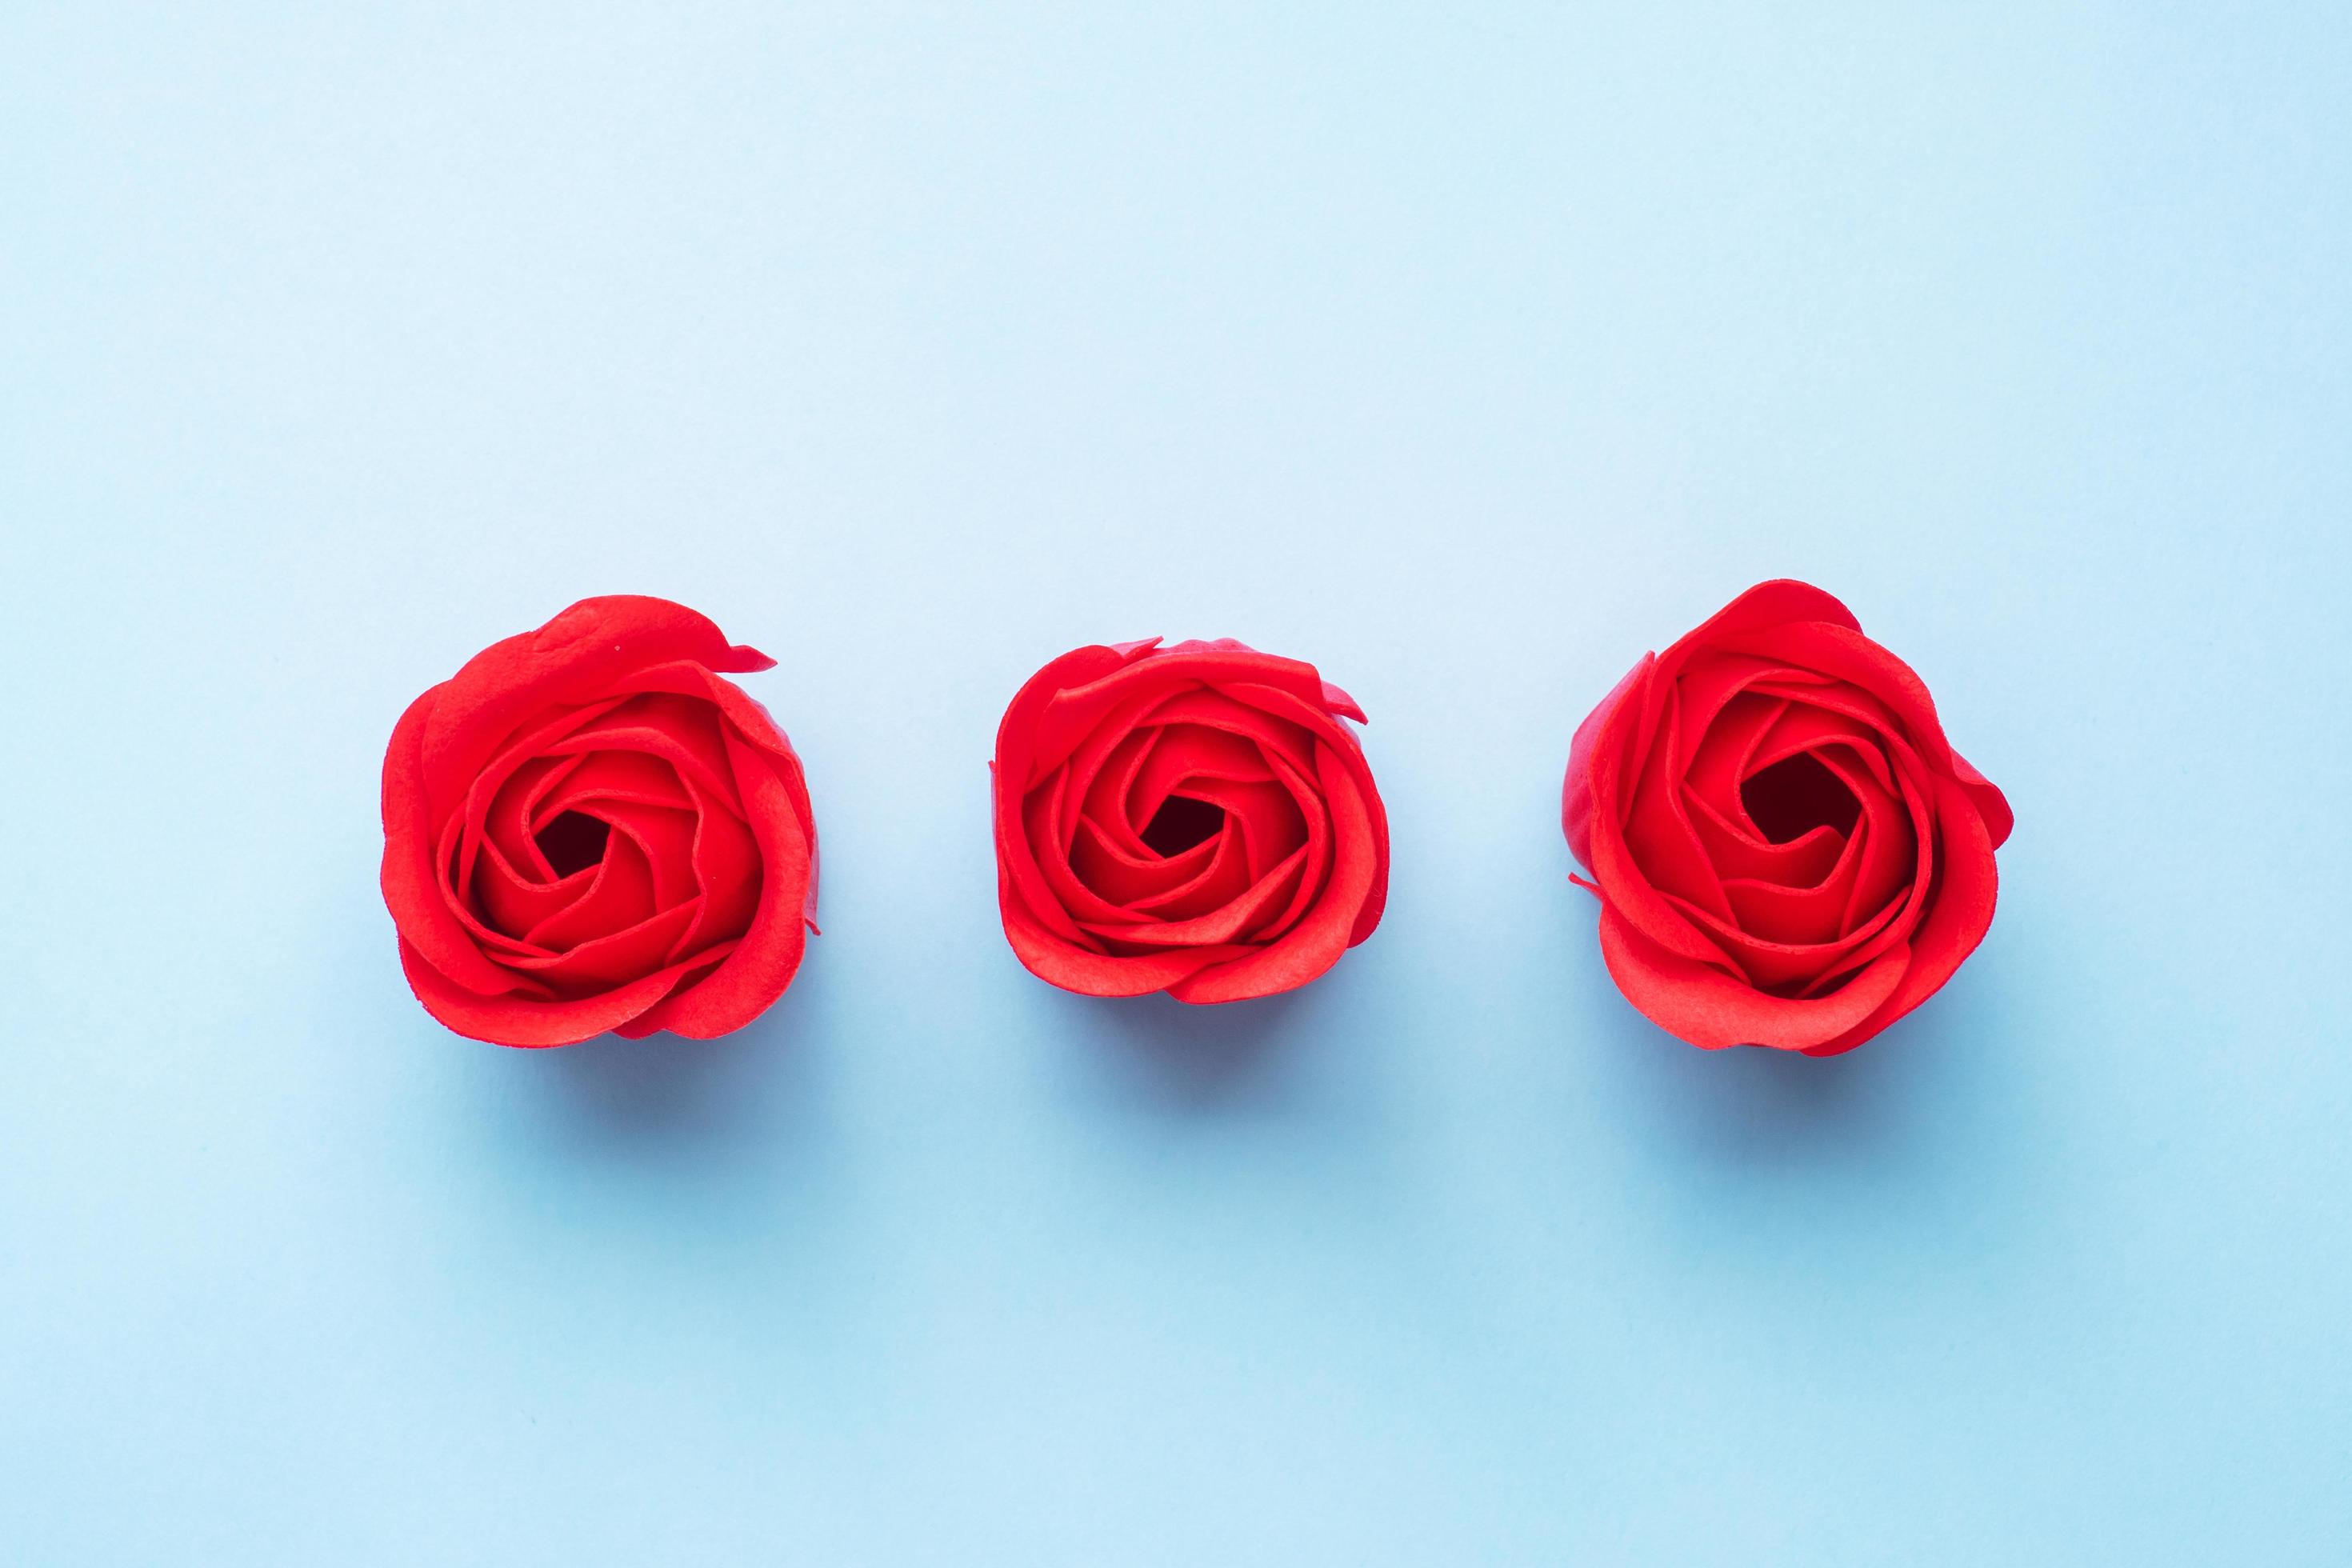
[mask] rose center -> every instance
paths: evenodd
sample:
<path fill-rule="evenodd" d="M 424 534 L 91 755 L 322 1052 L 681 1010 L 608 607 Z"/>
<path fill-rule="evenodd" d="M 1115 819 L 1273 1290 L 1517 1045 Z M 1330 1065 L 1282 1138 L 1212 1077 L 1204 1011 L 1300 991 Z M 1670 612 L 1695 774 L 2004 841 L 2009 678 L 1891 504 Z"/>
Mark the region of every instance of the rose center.
<path fill-rule="evenodd" d="M 1174 857 L 1213 837 L 1223 826 L 1225 813 L 1222 807 L 1210 803 L 1173 794 L 1166 798 L 1139 836 L 1145 845 L 1162 857 Z"/>
<path fill-rule="evenodd" d="M 1809 752 L 1801 752 L 1751 774 L 1740 786 L 1741 802 L 1748 815 L 1769 842 L 1788 843 L 1821 826 L 1832 826 L 1842 834 L 1850 833 L 1860 812 L 1860 804 L 1845 783 Z"/>
<path fill-rule="evenodd" d="M 535 836 L 538 846 L 559 879 L 601 863 L 610 832 L 607 823 L 577 811 L 562 811 Z"/>

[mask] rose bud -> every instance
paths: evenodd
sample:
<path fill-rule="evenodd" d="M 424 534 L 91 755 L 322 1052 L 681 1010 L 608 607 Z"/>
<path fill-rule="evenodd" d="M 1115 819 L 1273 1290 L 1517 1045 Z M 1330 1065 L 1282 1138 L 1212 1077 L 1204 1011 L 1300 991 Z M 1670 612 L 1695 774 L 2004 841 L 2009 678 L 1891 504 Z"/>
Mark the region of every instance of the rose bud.
<path fill-rule="evenodd" d="M 764 709 L 720 674 L 765 670 L 774 662 L 750 647 L 731 646 L 709 618 L 660 598 L 613 596 L 583 600 L 538 630 L 494 644 L 416 700 L 397 722 L 384 761 L 383 886 L 409 984 L 433 1016 L 460 1034 L 512 1047 L 559 1047 L 612 1030 L 632 1038 L 664 1030 L 703 1039 L 751 1022 L 783 993 L 798 968 L 814 901 L 815 834 L 799 759 Z"/>
<path fill-rule="evenodd" d="M 1610 974 L 1631 1003 L 1658 1026 L 1705 1049 L 1750 1044 L 1826 1057 L 1860 1046 L 1939 989 L 1984 936 L 1995 910 L 1995 852 L 2013 826 L 2006 798 L 1948 744 L 1927 689 L 1908 667 L 1864 635 L 1843 604 L 1804 583 L 1779 580 L 1755 587 L 1660 655 L 1645 657 L 1576 731 L 1566 777 L 1562 816 L 1569 845 L 1601 900 L 1601 945 Z"/>
<path fill-rule="evenodd" d="M 1076 649 L 1050 662 L 1023 687 L 1002 719 L 992 768 L 1001 913 L 1011 947 L 1031 973 L 1064 989 L 1101 997 L 1166 992 L 1187 1003 L 1231 1002 L 1290 990 L 1316 978 L 1377 927 L 1385 900 L 1389 853 L 1385 814 L 1359 742 L 1341 719 L 1365 721 L 1355 702 L 1308 665 L 1256 652 L 1232 639 L 1161 647 L 1154 640 Z"/>

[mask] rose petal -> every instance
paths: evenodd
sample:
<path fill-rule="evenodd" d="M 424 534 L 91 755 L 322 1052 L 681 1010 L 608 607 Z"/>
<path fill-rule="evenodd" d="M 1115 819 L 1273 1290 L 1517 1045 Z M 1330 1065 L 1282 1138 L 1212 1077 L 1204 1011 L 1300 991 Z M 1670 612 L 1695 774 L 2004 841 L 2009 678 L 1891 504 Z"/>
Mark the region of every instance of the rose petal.
<path fill-rule="evenodd" d="M 630 671 L 674 660 L 692 660 L 719 671 L 740 672 L 769 668 L 773 662 L 751 647 L 730 646 L 714 623 L 682 605 L 655 598 L 620 595 L 581 600 L 536 631 L 502 640 L 472 658 L 442 689 L 417 743 L 419 772 L 430 814 L 437 817 L 454 806 L 500 742 L 519 725 L 553 707 L 590 700 Z"/>
<path fill-rule="evenodd" d="M 448 814 L 434 812 L 425 777 L 421 742 L 443 688 L 437 686 L 422 694 L 402 713 L 387 746 L 381 797 L 385 842 L 379 882 L 396 929 L 422 963 L 447 978 L 454 987 L 487 995 L 498 995 L 511 984 L 508 975 L 482 953 L 462 921 L 457 901 L 447 895 L 436 861 L 441 837 L 437 826 Z"/>
<path fill-rule="evenodd" d="M 1749 818 L 1741 794 L 1741 784 L 1761 765 L 1757 760 L 1758 749 L 1789 709 L 1788 700 L 1755 691 L 1743 691 L 1723 706 L 1706 733 L 1693 745 L 1681 780 L 1689 792 L 1706 803 L 1722 818 L 1759 843 L 1769 841 Z"/>
<path fill-rule="evenodd" d="M 542 795 L 531 816 L 542 819 L 593 801 L 618 801 L 689 812 L 696 808 L 695 800 L 673 767 L 656 757 L 636 751 L 607 751 L 570 759 L 555 756 L 551 762 L 576 761 L 576 764 Z"/>
<path fill-rule="evenodd" d="M 667 959 L 674 963 L 717 942 L 737 939 L 745 933 L 759 906 L 761 890 L 766 879 L 760 842 L 750 826 L 715 799 L 696 793 L 697 812 L 689 860 L 700 904 L 696 921 L 681 935 Z M 814 840 L 810 842 L 812 876 L 814 872 Z"/>
<path fill-rule="evenodd" d="M 1853 759 L 1854 749 L 1842 746 L 1824 749 L 1814 755 L 1855 795 L 1862 812 L 1856 829 L 1861 850 L 1853 859 L 1843 923 L 1843 932 L 1852 933 L 1927 873 L 1918 855 L 1927 801 L 1914 787 L 1898 798 Z"/>
<path fill-rule="evenodd" d="M 1743 634 L 1726 647 L 1780 659 L 1846 683 L 1886 706 L 1896 721 L 1895 728 L 1938 773 L 1951 770 L 1951 754 L 1927 687 L 1908 665 L 1856 629 L 1817 622 L 1772 627 Z"/>
<path fill-rule="evenodd" d="M 1820 589 L 1798 580 L 1771 580 L 1747 590 L 1660 655 L 1660 663 L 1678 671 L 1686 658 L 1699 652 L 1738 651 L 1738 639 L 1751 632 L 1801 623 L 1825 624 L 1859 634 L 1860 623 L 1842 602 Z"/>
<path fill-rule="evenodd" d="M 1696 793 L 1685 790 L 1685 806 L 1712 864 L 1722 879 L 1745 879 L 1794 888 L 1815 886 L 1831 874 L 1846 853 L 1847 837 L 1830 826 L 1820 826 L 1785 843 L 1772 844 L 1756 834 L 1749 824 L 1731 822 Z"/>
<path fill-rule="evenodd" d="M 1643 721 L 1643 709 L 1655 702 L 1651 681 L 1630 689 L 1626 699 L 1614 703 L 1594 739 L 1582 779 L 1589 796 L 1582 817 L 1591 860 L 1588 863 L 1604 903 L 1652 941 L 1693 962 L 1732 966 L 1732 959 L 1646 880 L 1624 841 L 1620 799 L 1624 740 Z"/>
<path fill-rule="evenodd" d="M 495 843 L 490 843 L 477 861 L 468 891 L 487 927 L 511 939 L 520 950 L 537 956 L 541 951 L 524 942 L 521 934 L 546 921 L 586 894 L 601 868 L 593 865 L 551 883 L 519 875 Z"/>
<path fill-rule="evenodd" d="M 1205 865 L 1192 878 L 1156 896 L 1130 900 L 1127 906 L 1137 915 L 1148 914 L 1162 920 L 1181 921 L 1208 913 L 1241 896 L 1263 873 L 1253 875 L 1246 832 L 1230 814 L 1219 834 L 1180 858 L 1187 860 L 1202 849 L 1211 852 Z"/>
<path fill-rule="evenodd" d="M 1227 690 L 1238 683 L 1249 683 L 1282 690 L 1309 710 L 1322 715 L 1322 681 L 1313 666 L 1233 646 L 1182 645 L 1141 658 L 1094 681 L 1062 691 L 1045 704 L 1038 718 L 1034 742 L 1037 763 L 1049 766 L 1068 755 L 1112 709 L 1139 691 L 1207 683 Z"/>
<path fill-rule="evenodd" d="M 740 816 L 745 815 L 728 761 L 726 736 L 730 729 L 709 701 L 652 691 L 629 698 L 600 719 L 543 746 L 544 753 L 556 756 L 633 750 L 668 763 L 680 777 L 716 795 Z"/>
<path fill-rule="evenodd" d="M 643 855 L 653 878 L 652 903 L 656 910 L 666 910 L 700 897 L 700 882 L 695 868 L 695 847 L 701 829 L 699 816 L 691 806 L 684 811 L 632 800 L 595 798 L 581 801 L 584 813 L 606 823 L 612 832 L 626 836 Z M 756 853 L 744 834 L 747 863 L 756 867 Z"/>
<path fill-rule="evenodd" d="M 585 893 L 580 899 L 524 934 L 530 942 L 558 953 L 576 944 L 608 936 L 638 924 L 656 912 L 652 871 L 644 852 L 625 836 L 609 836 L 603 861 Z M 509 968 L 527 968 L 528 964 L 509 961 Z"/>
<path fill-rule="evenodd" d="M 1867 1041 L 1940 989 L 1984 938 L 1993 917 L 1998 898 L 1998 871 L 1990 828 L 1977 808 L 1973 792 L 1962 781 L 1937 779 L 1935 805 L 1941 837 L 1943 870 L 1907 949 L 1911 956 L 1898 984 L 1868 1016 L 1840 1035 L 1812 1047 L 1808 1055 L 1838 1055 Z"/>
<path fill-rule="evenodd" d="M 1125 821 L 1139 835 L 1178 786 L 1200 779 L 1213 779 L 1238 782 L 1272 782 L 1274 775 L 1258 746 L 1236 735 L 1202 725 L 1165 722 L 1165 714 L 1154 715 L 1163 721 L 1124 799 Z"/>
<path fill-rule="evenodd" d="M 1093 895 L 1081 924 L 1093 931 L 1096 922 L 1126 923 L 1140 904 L 1171 896 L 1197 880 L 1209 869 L 1225 836 L 1207 839 L 1177 856 L 1134 855 L 1117 844 L 1091 819 L 1084 819 L 1069 863 L 1084 891 Z M 1109 918 L 1095 911 L 1102 905 L 1108 905 L 1118 913 Z"/>
<path fill-rule="evenodd" d="M 451 873 L 460 884 L 471 875 L 474 860 L 496 821 L 510 868 L 524 877 L 552 878 L 553 872 L 532 840 L 530 819 L 538 797 L 579 762 L 577 757 L 548 757 L 541 748 L 618 705 L 615 700 L 555 710 L 541 721 L 529 724 L 499 750 L 467 792 L 461 807 L 462 837 Z M 524 777 L 522 787 L 514 789 L 518 774 Z"/>
<path fill-rule="evenodd" d="M 1307 841 L 1310 832 L 1292 788 L 1280 782 L 1256 784 L 1198 778 L 1187 785 L 1188 794 L 1222 808 L 1226 814 L 1228 828 L 1238 836 L 1244 848 L 1250 881 L 1254 881 Z"/>
<path fill-rule="evenodd" d="M 1661 742 L 1651 749 L 1624 814 L 1623 840 L 1633 858 L 1653 888 L 1728 919 L 1730 912 L 1716 872 L 1683 805 L 1683 782 L 1670 772 L 1680 747 L 1680 694 L 1670 691 L 1665 698 Z"/>
<path fill-rule="evenodd" d="M 1562 827 L 1575 860 L 1589 871 L 1594 868 L 1590 833 L 1594 805 L 1592 781 L 1594 765 L 1601 740 L 1631 697 L 1639 705 L 1640 696 L 1655 661 L 1647 654 L 1580 722 L 1573 735 L 1562 793 Z"/>
<path fill-rule="evenodd" d="M 537 839 L 539 804 L 586 759 L 579 756 L 531 756 L 509 772 L 485 808 L 477 808 L 475 796 L 469 795 L 460 845 L 453 859 L 451 881 L 460 885 L 474 868 L 474 855 L 494 849 L 516 876 L 543 883 L 560 879 Z"/>
<path fill-rule="evenodd" d="M 1075 847 L 1076 821 L 1090 819 L 1108 841 L 1127 853 L 1147 860 L 1157 855 L 1139 837 L 1139 824 L 1132 822 L 1126 805 L 1136 778 L 1158 741 L 1160 731 L 1149 726 L 1129 731 L 1118 738 L 1106 753 L 1092 740 L 1071 758 L 1069 775 L 1063 786 L 1065 835 L 1067 846 Z M 1072 799 L 1078 804 L 1075 814 L 1068 810 Z M 1106 735 L 1112 731 L 1112 725 L 1106 724 Z"/>
<path fill-rule="evenodd" d="M 1291 805 L 1291 814 L 1300 822 L 1305 837 L 1302 872 L 1289 900 L 1250 934 L 1261 942 L 1272 942 L 1281 937 L 1311 910 L 1325 891 L 1332 861 L 1334 829 L 1328 805 L 1307 777 L 1278 757 L 1272 759 Z"/>
<path fill-rule="evenodd" d="M 1290 892 L 1307 862 L 1307 850 L 1302 848 L 1233 900 L 1207 913 L 1190 920 L 1108 925 L 1089 924 L 1087 928 L 1108 941 L 1134 943 L 1150 947 L 1223 945 L 1243 936 L 1264 911 Z"/>
<path fill-rule="evenodd" d="M 683 986 L 645 1016 L 646 1028 L 664 1028 L 690 1038 L 711 1038 L 749 1024 L 784 993 L 802 961 L 807 931 L 805 890 L 811 874 L 814 844 L 803 829 L 801 805 L 794 798 L 798 770 L 782 768 L 772 753 L 743 740 L 730 726 L 724 735 L 727 755 L 749 826 L 757 843 L 762 873 L 756 909 L 743 935 L 721 963 L 705 977 Z"/>
<path fill-rule="evenodd" d="M 1307 729 L 1319 742 L 1313 762 L 1318 772 L 1335 763 L 1348 773 L 1355 783 L 1358 800 L 1366 812 L 1372 856 L 1371 882 L 1351 929 L 1348 945 L 1360 944 L 1377 928 L 1384 911 L 1389 879 L 1390 838 L 1385 809 L 1359 739 L 1343 722 L 1304 703 L 1286 689 L 1251 683 L 1224 683 L 1218 688 L 1227 694 Z"/>
<path fill-rule="evenodd" d="M 1318 752 L 1318 776 L 1331 816 L 1332 868 L 1324 895 L 1296 926 L 1274 942 L 1205 969 L 1167 988 L 1181 1001 L 1207 1004 L 1249 999 L 1295 988 L 1322 974 L 1359 939 L 1351 935 L 1362 903 L 1370 897 L 1379 870 L 1371 813 L 1348 763 L 1330 748 Z"/>
<path fill-rule="evenodd" d="M 1249 742 L 1264 755 L 1280 756 L 1303 772 L 1311 772 L 1316 731 L 1229 694 L 1221 689 L 1194 687 L 1177 693 L 1150 710 L 1151 721 L 1164 725 L 1192 725 L 1227 733 Z"/>
<path fill-rule="evenodd" d="M 1049 662 L 1023 684 L 1000 721 L 992 766 L 1001 801 L 1016 802 L 1034 784 L 1066 761 L 1066 754 L 1042 763 L 1038 755 L 1036 728 L 1043 710 L 1066 689 L 1088 685 L 1149 651 L 1150 642 L 1108 647 L 1079 647 Z"/>
<path fill-rule="evenodd" d="M 551 1001 L 508 994 L 476 994 L 454 983 L 404 936 L 398 942 L 404 972 L 417 999 L 436 1020 L 458 1034 L 492 1043 L 520 1047 L 545 1047 L 576 1043 L 616 1027 L 638 1016 L 662 998 L 683 971 L 668 968 L 597 995 L 572 1001 Z"/>
<path fill-rule="evenodd" d="M 1711 965 L 1694 963 L 1658 946 L 1605 906 L 1600 922 L 1601 945 L 1608 971 L 1628 1001 L 1653 1022 L 1691 1044 L 1709 1050 L 1750 1044 L 1801 1050 L 1835 1040 L 1870 1016 L 1893 992 L 1909 961 L 1907 949 L 1891 949 L 1836 994 L 1813 1000 L 1775 997 Z"/>
<path fill-rule="evenodd" d="M 2004 794 L 1955 750 L 1951 753 L 1954 777 L 1969 795 L 1986 827 L 1992 848 L 1998 849 L 2006 842 L 2014 827 L 2014 816 Z"/>
<path fill-rule="evenodd" d="M 1026 904 L 1007 888 L 1000 888 L 1000 902 L 1008 940 L 1021 963 L 1038 978 L 1066 990 L 1099 997 L 1142 995 L 1164 990 L 1202 969 L 1246 950 L 1229 947 L 1202 947 L 1134 957 L 1110 955 L 1081 949 L 1045 930 L 1030 916 Z"/>
<path fill-rule="evenodd" d="M 664 968 L 681 934 L 691 925 L 699 910 L 691 902 L 659 911 L 633 925 L 572 945 L 554 958 L 515 962 L 513 965 L 569 996 L 594 994 Z"/>

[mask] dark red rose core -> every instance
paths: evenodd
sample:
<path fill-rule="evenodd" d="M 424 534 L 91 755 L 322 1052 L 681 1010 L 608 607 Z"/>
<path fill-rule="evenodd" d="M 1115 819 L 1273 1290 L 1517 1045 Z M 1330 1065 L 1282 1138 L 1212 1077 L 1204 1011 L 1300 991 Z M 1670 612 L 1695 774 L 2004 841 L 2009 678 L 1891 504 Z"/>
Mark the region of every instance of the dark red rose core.
<path fill-rule="evenodd" d="M 1364 721 L 1359 708 L 1310 665 L 1258 653 L 1231 639 L 1160 647 L 1151 641 L 1077 649 L 1047 664 L 1015 696 L 1001 724 L 993 769 L 1001 911 L 1007 936 L 1020 961 L 1036 975 L 1067 990 L 1105 997 L 1165 991 L 1188 1003 L 1228 1002 L 1287 991 L 1313 980 L 1377 927 L 1385 900 L 1389 849 L 1385 815 L 1360 743 L 1342 719 Z"/>
<path fill-rule="evenodd" d="M 397 723 L 384 762 L 383 888 L 409 983 L 427 1011 L 456 1032 L 500 1044 L 538 1047 L 578 1042 L 610 1029 L 635 1038 L 664 1029 L 692 1037 L 713 1037 L 748 1024 L 783 993 L 798 967 L 814 900 L 815 830 L 799 760 L 771 717 L 722 674 L 772 667 L 756 649 L 730 646 L 709 619 L 659 598 L 614 596 L 583 600 L 538 630 L 495 644 L 414 702 Z"/>
<path fill-rule="evenodd" d="M 1862 1044 L 1940 988 L 1983 937 L 1995 911 L 1995 852 L 2013 826 L 2007 800 L 1947 742 L 1927 689 L 1908 667 L 1865 636 L 1843 604 L 1804 583 L 1778 581 L 1755 587 L 1662 654 L 1645 658 L 1581 724 L 1573 740 L 1562 801 L 1566 837 L 1601 900 L 1601 940 L 1607 968 L 1630 1002 L 1659 1026 L 1704 1048 L 1751 1044 L 1830 1056 Z"/>

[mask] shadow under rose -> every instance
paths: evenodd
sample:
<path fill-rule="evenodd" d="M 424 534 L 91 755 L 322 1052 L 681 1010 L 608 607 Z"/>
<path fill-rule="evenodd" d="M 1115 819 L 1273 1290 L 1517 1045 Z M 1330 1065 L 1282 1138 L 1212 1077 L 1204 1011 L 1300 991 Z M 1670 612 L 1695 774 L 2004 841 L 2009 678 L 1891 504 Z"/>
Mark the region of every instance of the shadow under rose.
<path fill-rule="evenodd" d="M 1826 1058 L 1757 1047 L 1700 1051 L 1640 1019 L 1614 995 L 1596 1000 L 1592 1053 L 1602 1071 L 1673 1141 L 1727 1174 L 1781 1171 L 1790 1177 L 1860 1178 L 1892 1188 L 1952 1180 L 1957 1165 L 1991 1159 L 1982 1149 L 2012 1158 L 2016 1106 L 2000 1087 L 2016 1069 L 2000 991 L 1989 974 L 1968 976 L 1855 1050 Z"/>
<path fill-rule="evenodd" d="M 499 1053 L 520 1058 L 520 1075 L 530 1078 L 527 1120 L 547 1140 L 596 1152 L 690 1160 L 751 1145 L 807 1146 L 816 1134 L 823 1092 L 815 1045 L 815 1018 L 824 1006 L 822 980 L 806 968 L 782 999 L 746 1027 L 712 1040 L 690 1039 L 665 1033 L 633 1041 L 610 1034 L 551 1051 Z"/>
<path fill-rule="evenodd" d="M 1139 998 L 1066 997 L 1080 1017 L 1073 1030 L 1101 1062 L 1101 1070 L 1125 1093 L 1146 1103 L 1181 1110 L 1205 1110 L 1264 1101 L 1277 1089 L 1276 1062 L 1286 1043 L 1307 1028 L 1315 1011 L 1310 988 L 1248 1001 L 1206 1005 L 1187 1005 L 1161 994 Z"/>

